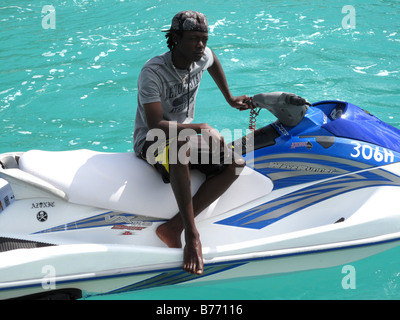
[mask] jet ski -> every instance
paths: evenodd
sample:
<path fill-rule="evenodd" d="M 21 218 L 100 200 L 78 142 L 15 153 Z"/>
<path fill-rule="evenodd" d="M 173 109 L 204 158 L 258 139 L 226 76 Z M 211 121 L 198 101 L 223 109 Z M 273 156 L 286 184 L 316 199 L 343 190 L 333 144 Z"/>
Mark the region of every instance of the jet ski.
<path fill-rule="evenodd" d="M 182 271 L 183 249 L 168 248 L 156 235 L 155 229 L 178 212 L 177 206 L 170 185 L 164 184 L 155 170 L 132 153 L 105 153 L 88 150 L 73 150 L 57 152 L 38 150 L 0 154 L 0 298 L 73 299 L 95 295 L 122 293 L 179 284 L 197 284 L 294 272 L 343 265 L 384 251 L 400 245 L 400 215 L 397 200 L 400 196 L 400 131 L 351 103 L 337 100 L 316 102 L 310 105 L 293 103 L 293 94 L 277 92 L 254 95 L 250 102 L 254 110 L 269 109 L 278 120 L 231 142 L 246 160 L 246 166 L 240 176 L 226 192 L 195 219 L 203 244 L 204 273 L 199 276 Z M 196 191 L 206 178 L 194 169 L 192 173 L 192 193 Z"/>

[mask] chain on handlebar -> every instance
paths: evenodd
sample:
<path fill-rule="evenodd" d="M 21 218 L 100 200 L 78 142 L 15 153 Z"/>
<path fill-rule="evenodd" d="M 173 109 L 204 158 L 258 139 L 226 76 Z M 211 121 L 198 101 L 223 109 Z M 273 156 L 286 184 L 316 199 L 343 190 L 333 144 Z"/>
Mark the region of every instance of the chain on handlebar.
<path fill-rule="evenodd" d="M 246 103 L 251 107 L 249 121 L 249 129 L 253 131 L 256 130 L 256 118 L 260 112 L 262 108 L 258 108 L 258 110 L 254 105 L 252 101 L 252 98 L 249 99 L 244 102 Z"/>

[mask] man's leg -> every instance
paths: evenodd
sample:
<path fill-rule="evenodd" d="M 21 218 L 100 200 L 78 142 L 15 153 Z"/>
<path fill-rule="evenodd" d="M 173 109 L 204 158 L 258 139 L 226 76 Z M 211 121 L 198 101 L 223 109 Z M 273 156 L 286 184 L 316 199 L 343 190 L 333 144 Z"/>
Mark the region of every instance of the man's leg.
<path fill-rule="evenodd" d="M 189 165 L 175 164 L 170 166 L 170 182 L 178 205 L 179 213 L 178 213 L 181 229 L 177 226 L 172 225 L 168 233 L 168 234 L 172 235 L 172 238 L 166 238 L 162 232 L 157 232 L 161 239 L 166 240 L 167 246 L 169 241 L 173 240 L 172 247 L 181 247 L 180 240 L 180 236 L 183 230 L 185 231 L 185 237 L 184 260 L 183 269 L 188 272 L 195 274 L 201 274 L 203 271 L 203 266 L 202 249 L 198 231 L 195 225 L 194 218 L 193 202 L 191 192 Z"/>
<path fill-rule="evenodd" d="M 173 192 L 177 202 L 182 228 L 177 229 L 173 226 L 170 228 L 165 228 L 164 232 L 157 231 L 158 236 L 170 247 L 181 247 L 180 234 L 184 228 L 185 232 L 185 242 L 183 268 L 187 272 L 200 275 L 203 271 L 203 265 L 202 250 L 198 232 L 195 225 L 191 189 L 189 166 L 190 149 L 189 144 L 184 141 L 179 141 L 177 138 L 170 141 L 169 154 L 169 178 Z M 179 237 L 175 236 L 178 231 Z"/>
<path fill-rule="evenodd" d="M 179 167 L 183 165 L 170 165 L 170 178 L 173 189 L 178 202 L 182 204 L 182 208 L 178 205 L 180 212 L 167 222 L 159 226 L 156 231 L 159 238 L 165 242 L 170 247 L 178 248 L 182 247 L 181 240 L 181 233 L 185 229 L 185 240 L 188 241 L 186 233 L 188 231 L 185 222 L 186 215 L 192 217 L 189 227 L 189 232 L 194 229 L 198 236 L 194 223 L 194 217 L 195 217 L 223 194 L 238 177 L 245 164 L 244 159 L 240 159 L 225 168 L 223 172 L 205 181 L 192 199 L 191 197 L 190 178 L 189 168 L 187 164 L 184 169 Z M 201 248 L 200 240 L 199 243 L 189 243 L 191 247 L 197 246 Z M 194 260 L 196 254 L 187 252 Z M 201 271 L 203 266 L 202 257 L 201 259 Z M 197 259 L 201 255 L 197 253 Z M 181 213 L 188 212 L 184 215 Z M 197 261 L 197 266 L 200 266 Z"/>

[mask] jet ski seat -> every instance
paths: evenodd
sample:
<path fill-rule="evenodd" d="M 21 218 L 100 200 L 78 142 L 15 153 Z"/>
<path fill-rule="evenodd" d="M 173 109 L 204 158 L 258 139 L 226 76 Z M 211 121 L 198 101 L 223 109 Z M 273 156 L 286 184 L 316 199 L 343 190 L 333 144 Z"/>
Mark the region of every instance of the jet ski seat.
<path fill-rule="evenodd" d="M 137 214 L 165 219 L 169 219 L 179 211 L 170 185 L 163 182 L 156 170 L 132 153 L 104 153 L 87 150 L 63 151 L 55 152 L 49 151 L 31 150 L 21 155 L 19 162 L 20 169 L 45 181 L 65 192 L 70 203 L 90 206 L 115 211 Z M 208 215 L 218 214 L 269 193 L 273 189 L 271 180 L 249 168 L 245 168 L 246 172 L 240 176 L 227 192 L 221 197 Z M 196 192 L 205 179 L 204 175 L 195 170 L 191 173 L 192 193 Z M 245 195 L 242 190 L 246 190 Z"/>

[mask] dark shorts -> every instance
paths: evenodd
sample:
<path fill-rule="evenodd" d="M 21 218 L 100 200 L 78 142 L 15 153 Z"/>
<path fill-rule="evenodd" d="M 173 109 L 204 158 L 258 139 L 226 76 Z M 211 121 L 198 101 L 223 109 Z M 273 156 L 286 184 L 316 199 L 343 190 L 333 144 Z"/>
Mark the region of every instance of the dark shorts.
<path fill-rule="evenodd" d="M 150 164 L 160 173 L 164 183 L 170 183 L 170 166 L 169 155 L 170 143 L 173 139 L 168 139 L 166 142 L 160 143 L 152 141 L 146 141 L 140 155 L 142 159 Z M 198 163 L 193 163 L 189 162 L 189 168 L 198 170 L 203 173 L 208 177 L 219 174 L 225 169 L 227 165 L 223 162 L 223 153 L 219 156 L 221 161 L 215 161 L 215 157 L 214 160 L 209 152 L 207 163 L 203 163 L 199 160 Z M 154 160 L 150 163 L 146 157 L 147 152 L 150 146 L 151 146 L 155 143 L 158 143 L 158 145 L 154 152 L 155 163 L 153 164 Z M 202 156 L 202 148 L 197 148 L 198 155 L 198 159 L 202 159 L 204 158 L 204 153 Z"/>

